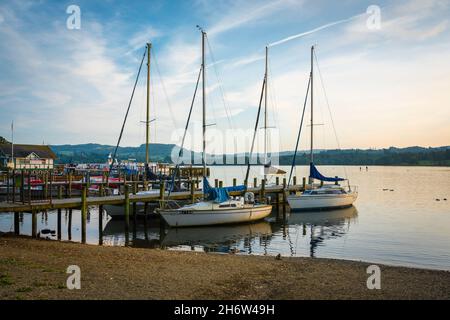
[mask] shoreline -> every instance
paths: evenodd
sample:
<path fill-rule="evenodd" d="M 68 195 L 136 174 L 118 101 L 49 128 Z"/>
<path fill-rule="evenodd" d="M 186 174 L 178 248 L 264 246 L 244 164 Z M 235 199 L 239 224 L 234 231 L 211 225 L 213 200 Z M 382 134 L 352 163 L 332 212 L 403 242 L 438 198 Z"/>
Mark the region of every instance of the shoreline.
<path fill-rule="evenodd" d="M 367 267 L 373 263 L 321 258 L 295 258 L 225 254 L 215 254 L 199 252 L 88 245 L 47 240 L 38 240 L 9 236 L 0 238 L 0 300 L 21 299 L 244 299 L 259 299 L 263 300 L 280 299 L 450 299 L 450 271 L 444 271 L 377 264 L 381 270 L 381 290 L 368 290 L 366 283 L 368 278 Z M 68 265 L 78 265 L 81 270 L 81 290 L 68 290 L 66 286 Z"/>

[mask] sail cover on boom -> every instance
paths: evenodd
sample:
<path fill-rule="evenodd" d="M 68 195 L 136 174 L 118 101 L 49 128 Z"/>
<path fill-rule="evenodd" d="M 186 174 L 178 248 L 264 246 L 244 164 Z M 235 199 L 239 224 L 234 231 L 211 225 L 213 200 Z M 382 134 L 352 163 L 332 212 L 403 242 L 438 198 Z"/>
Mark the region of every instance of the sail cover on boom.
<path fill-rule="evenodd" d="M 312 178 L 323 181 L 332 182 L 342 181 L 346 180 L 346 179 L 338 177 L 337 176 L 333 178 L 331 177 L 326 177 L 321 174 L 318 170 L 313 163 L 310 163 L 310 178 Z"/>
<path fill-rule="evenodd" d="M 225 201 L 229 199 L 229 192 L 238 191 L 245 191 L 247 186 L 243 185 L 230 187 L 216 188 L 211 187 L 206 177 L 204 177 L 203 180 L 203 192 L 206 198 L 206 200 L 212 200 L 217 203 L 220 203 Z"/>

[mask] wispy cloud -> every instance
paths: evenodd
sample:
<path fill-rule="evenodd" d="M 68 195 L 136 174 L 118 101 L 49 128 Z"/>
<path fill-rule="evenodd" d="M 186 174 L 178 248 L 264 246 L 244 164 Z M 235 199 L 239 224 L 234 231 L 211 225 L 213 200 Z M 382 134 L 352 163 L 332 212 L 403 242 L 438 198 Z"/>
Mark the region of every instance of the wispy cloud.
<path fill-rule="evenodd" d="M 308 31 L 303 32 L 287 37 L 275 42 L 269 44 L 269 47 L 271 47 L 279 45 L 295 39 L 309 35 L 320 31 L 340 24 L 346 23 L 359 18 L 366 15 L 366 13 L 362 13 L 351 17 L 350 18 L 338 20 L 333 22 L 329 23 L 323 25 Z"/>

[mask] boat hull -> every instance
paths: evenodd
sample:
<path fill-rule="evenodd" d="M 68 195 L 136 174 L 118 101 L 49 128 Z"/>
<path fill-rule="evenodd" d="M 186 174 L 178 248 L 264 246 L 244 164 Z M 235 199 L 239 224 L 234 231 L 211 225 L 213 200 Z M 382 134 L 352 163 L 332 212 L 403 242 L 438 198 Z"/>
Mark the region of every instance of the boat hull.
<path fill-rule="evenodd" d="M 124 219 L 125 217 L 125 206 L 123 205 L 104 205 L 104 208 L 109 216 L 113 219 Z M 140 202 L 136 203 L 136 212 L 138 217 L 144 216 L 145 214 L 145 207 L 144 203 Z M 158 205 L 158 204 L 149 202 L 148 205 L 148 212 L 146 213 L 151 213 Z M 130 205 L 129 208 L 130 215 L 134 214 L 133 213 L 133 205 Z"/>
<path fill-rule="evenodd" d="M 357 197 L 357 193 L 349 193 L 342 195 L 316 195 L 289 195 L 287 198 L 288 203 L 292 211 L 317 210 L 323 210 L 340 208 L 344 208 L 352 206 Z"/>
<path fill-rule="evenodd" d="M 227 224 L 251 222 L 263 219 L 271 214 L 272 206 L 270 205 L 256 205 L 250 208 L 240 208 L 225 210 L 188 210 L 184 211 L 176 210 L 161 210 L 160 214 L 170 227 L 184 227 L 197 226 L 214 225 Z"/>

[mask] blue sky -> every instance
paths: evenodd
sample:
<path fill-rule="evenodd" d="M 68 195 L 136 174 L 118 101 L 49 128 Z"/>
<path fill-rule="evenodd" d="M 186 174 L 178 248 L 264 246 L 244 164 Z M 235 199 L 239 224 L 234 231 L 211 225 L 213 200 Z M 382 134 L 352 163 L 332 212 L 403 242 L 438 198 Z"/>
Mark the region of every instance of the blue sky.
<path fill-rule="evenodd" d="M 273 149 L 293 150 L 308 77 L 310 46 L 316 43 L 320 69 L 339 139 L 337 144 L 321 84 L 317 81 L 315 94 L 317 123 L 325 124 L 316 129 L 316 147 L 321 148 L 362 148 L 417 145 L 428 146 L 450 145 L 450 91 L 450 3 L 446 1 L 303 1 L 289 0 L 267 1 L 210 1 L 6 1 L 0 3 L 0 135 L 10 138 L 10 122 L 15 122 L 15 142 L 20 143 L 76 144 L 89 142 L 115 144 L 145 44 L 149 40 L 153 43 L 151 117 L 157 120 L 152 123 L 151 142 L 174 143 L 179 141 L 173 133 L 184 126 L 200 62 L 200 34 L 195 25 L 200 25 L 206 30 L 212 51 L 207 54 L 208 122 L 217 124 L 209 129 L 210 139 L 219 134 L 229 135 L 229 130 L 245 130 L 253 128 L 264 69 L 264 46 L 285 38 L 319 28 L 317 31 L 270 48 L 269 97 L 269 122 Z M 145 117 L 145 72 L 138 86 L 126 128 L 122 145 L 139 145 L 145 141 L 145 129 L 141 122 Z M 81 8 L 81 30 L 68 30 L 66 8 L 73 4 Z M 195 104 L 190 147 L 200 150 L 199 140 L 201 104 Z M 380 29 L 368 29 L 366 10 L 372 4 L 381 8 Z M 238 142 L 237 152 L 248 150 L 248 142 Z M 227 143 L 218 139 L 209 143 L 220 149 Z M 308 134 L 306 130 L 300 147 L 307 148 Z M 350 20 L 321 29 L 319 27 L 350 18 Z"/>

